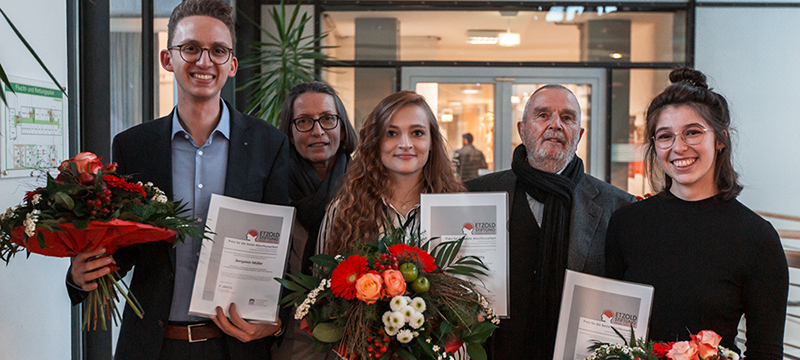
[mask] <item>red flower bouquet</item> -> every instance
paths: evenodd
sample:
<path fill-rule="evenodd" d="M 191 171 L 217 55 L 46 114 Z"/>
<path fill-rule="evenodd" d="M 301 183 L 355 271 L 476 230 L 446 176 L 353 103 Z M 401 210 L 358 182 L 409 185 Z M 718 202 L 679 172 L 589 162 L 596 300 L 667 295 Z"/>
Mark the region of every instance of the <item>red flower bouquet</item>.
<path fill-rule="evenodd" d="M 0 216 L 0 258 L 7 263 L 23 247 L 27 252 L 56 257 L 72 257 L 82 252 L 90 252 L 105 246 L 108 255 L 122 247 L 138 243 L 166 240 L 174 242 L 175 236 L 182 242 L 186 237 L 205 238 L 205 232 L 193 220 L 179 216 L 184 211 L 184 205 L 170 201 L 164 193 L 152 184 L 130 183 L 116 174 L 116 163 L 102 165 L 101 159 L 88 152 L 83 152 L 61 164 L 58 169 L 60 173 L 55 179 L 47 174 L 47 185 L 27 193 L 22 204 Z M 115 303 L 120 293 L 140 318 L 144 314 L 135 298 L 129 291 L 117 272 L 113 272 L 97 280 L 99 287 L 90 293 L 83 323 L 84 328 L 91 323 L 95 329 L 99 320 L 102 329 L 106 329 L 106 323 L 110 317 L 117 323 L 120 315 Z"/>
<path fill-rule="evenodd" d="M 663 359 L 674 360 L 739 360 L 739 356 L 736 352 L 718 345 L 722 338 L 713 331 L 705 330 L 695 335 L 690 335 L 691 341 L 661 343 L 636 339 L 632 331 L 630 342 L 623 338 L 624 344 L 616 344 L 596 343 L 590 349 L 595 350 L 586 360 L 624 359 L 655 360 Z"/>
<path fill-rule="evenodd" d="M 282 303 L 296 306 L 295 318 L 302 321 L 302 327 L 314 337 L 315 349 L 320 352 L 334 350 L 344 359 L 450 359 L 466 343 L 466 350 L 472 359 L 486 359 L 486 354 L 481 345 L 497 327 L 499 321 L 474 284 L 453 275 L 472 276 L 485 273 L 486 267 L 477 257 L 456 258 L 462 241 L 440 243 L 430 254 L 427 250 L 427 244 L 414 237 L 407 239 L 404 231 L 396 229 L 379 241 L 360 244 L 355 252 L 346 256 L 315 255 L 311 260 L 316 264 L 314 276 L 299 274 L 289 275 L 290 280 L 276 279 L 292 292 L 283 299 Z"/>

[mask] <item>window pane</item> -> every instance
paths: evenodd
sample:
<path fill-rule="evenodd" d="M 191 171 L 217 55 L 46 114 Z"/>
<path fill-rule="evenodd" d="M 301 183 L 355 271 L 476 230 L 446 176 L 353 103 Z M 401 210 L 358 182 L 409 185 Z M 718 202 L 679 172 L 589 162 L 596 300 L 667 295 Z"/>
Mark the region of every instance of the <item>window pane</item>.
<path fill-rule="evenodd" d="M 322 30 L 329 33 L 325 44 L 339 47 L 325 51 L 340 60 L 465 61 L 552 61 L 567 62 L 590 61 L 647 62 L 676 62 L 685 60 L 685 12 L 641 12 L 619 11 L 614 7 L 554 6 L 541 11 L 330 11 L 323 14 Z M 507 38 L 512 41 L 507 47 L 502 44 Z"/>
<path fill-rule="evenodd" d="M 669 83 L 668 77 L 670 70 L 633 69 L 635 70 L 615 70 L 613 75 L 614 81 L 612 110 L 611 145 L 611 183 L 616 186 L 634 195 L 641 196 L 652 191 L 645 172 L 643 153 L 644 137 L 646 120 L 645 113 L 650 101 L 664 89 Z"/>
<path fill-rule="evenodd" d="M 471 83 L 417 83 L 415 91 L 424 96 L 435 115 L 442 134 L 446 141 L 446 147 L 455 167 L 454 171 L 464 181 L 494 171 L 494 159 L 495 141 L 494 137 L 495 115 L 495 108 L 494 104 L 495 84 Z M 456 152 L 466 146 L 463 139 L 464 134 L 470 134 L 473 140 L 472 146 L 483 154 L 486 167 L 481 166 L 478 154 L 468 150 Z"/>
<path fill-rule="evenodd" d="M 322 78 L 336 90 L 344 104 L 350 119 L 356 131 L 360 131 L 364 119 L 382 99 L 396 92 L 396 68 L 349 68 L 337 67 L 326 69 L 322 74 Z"/>

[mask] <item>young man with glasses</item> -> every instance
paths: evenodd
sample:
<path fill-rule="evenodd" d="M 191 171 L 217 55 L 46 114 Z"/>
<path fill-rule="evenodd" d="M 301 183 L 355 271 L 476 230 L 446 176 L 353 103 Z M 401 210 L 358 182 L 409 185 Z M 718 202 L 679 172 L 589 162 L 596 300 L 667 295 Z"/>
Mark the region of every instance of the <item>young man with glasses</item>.
<path fill-rule="evenodd" d="M 177 105 L 170 115 L 132 128 L 114 137 L 113 154 L 120 173 L 133 175 L 133 181 L 152 182 L 177 200 L 188 202 L 192 217 L 198 218 L 198 225 L 203 227 L 212 193 L 280 205 L 288 205 L 288 141 L 285 135 L 262 120 L 242 114 L 220 98 L 220 92 L 228 78 L 235 75 L 239 62 L 232 52 L 235 37 L 232 8 L 221 0 L 186 0 L 174 9 L 168 25 L 168 48 L 160 52 L 161 65 L 168 71 L 173 72 L 177 88 Z M 175 247 L 170 243 L 162 242 L 135 245 L 118 250 L 113 256 L 87 261 L 105 250 L 77 255 L 69 272 L 68 287 L 73 303 L 80 303 L 95 286 L 91 281 L 110 272 L 108 265 L 115 262 L 122 274 L 134 268 L 131 288 L 144 308 L 144 318 L 140 319 L 126 306 L 114 359 L 268 359 L 272 336 L 280 334 L 283 324 L 258 324 L 245 321 L 239 315 L 234 303 L 229 308 L 231 320 L 227 319 L 219 306 L 213 320 L 188 314 L 197 263 L 202 243 L 199 239 L 188 239 Z"/>

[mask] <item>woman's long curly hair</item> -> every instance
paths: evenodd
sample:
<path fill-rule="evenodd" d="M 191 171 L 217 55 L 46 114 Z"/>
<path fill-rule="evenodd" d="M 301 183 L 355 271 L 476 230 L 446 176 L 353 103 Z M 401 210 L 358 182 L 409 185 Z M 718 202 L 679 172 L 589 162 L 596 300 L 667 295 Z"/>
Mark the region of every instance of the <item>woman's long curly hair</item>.
<path fill-rule="evenodd" d="M 336 210 L 325 248 L 327 254 L 342 254 L 350 250 L 353 243 L 357 240 L 367 241 L 376 239 L 380 234 L 382 224 L 386 221 L 383 206 L 383 198 L 391 198 L 394 187 L 389 172 L 381 160 L 381 144 L 390 122 L 395 113 L 406 106 L 418 106 L 427 114 L 432 142 L 428 159 L 422 170 L 421 193 L 448 193 L 466 191 L 454 175 L 442 135 L 434 115 L 422 96 L 410 90 L 398 92 L 383 99 L 367 117 L 360 133 L 360 143 L 344 177 L 343 185 L 332 204 L 336 205 Z"/>
<path fill-rule="evenodd" d="M 731 137 L 733 130 L 730 125 L 731 121 L 728 104 L 723 96 L 709 88 L 704 74 L 696 70 L 685 68 L 680 68 L 672 71 L 669 76 L 672 84 L 653 99 L 648 108 L 646 115 L 646 151 L 645 158 L 648 177 L 652 187 L 658 192 L 669 190 L 672 184 L 672 179 L 666 175 L 658 163 L 658 157 L 654 137 L 661 111 L 668 106 L 687 106 L 694 110 L 713 130 L 716 142 L 723 147 L 718 151 L 714 160 L 714 181 L 718 191 L 717 196 L 725 199 L 736 198 L 743 188 L 738 181 L 738 175 L 733 166 Z"/>

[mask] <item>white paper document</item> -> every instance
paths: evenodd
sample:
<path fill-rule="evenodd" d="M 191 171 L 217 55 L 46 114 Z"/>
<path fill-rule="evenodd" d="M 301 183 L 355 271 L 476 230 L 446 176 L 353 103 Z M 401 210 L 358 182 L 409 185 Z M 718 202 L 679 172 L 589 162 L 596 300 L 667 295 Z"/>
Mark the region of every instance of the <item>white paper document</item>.
<path fill-rule="evenodd" d="M 240 316 L 251 321 L 276 322 L 278 317 L 281 284 L 273 279 L 283 277 L 287 260 L 295 209 L 291 207 L 257 203 L 214 194 L 211 198 L 206 225 L 216 234 L 211 236 L 211 240 L 204 240 L 197 269 L 189 312 L 193 315 L 204 316 L 215 315 L 217 306 L 223 307 L 227 316 L 230 303 L 235 303 Z"/>
<path fill-rule="evenodd" d="M 559 318 L 554 356 L 553 360 L 582 360 L 592 354 L 588 348 L 596 341 L 608 343 L 623 343 L 623 339 L 615 333 L 614 328 L 630 340 L 631 325 L 637 338 L 646 338 L 654 290 L 653 286 L 610 279 L 567 270 Z"/>
<path fill-rule="evenodd" d="M 489 269 L 488 276 L 480 276 L 487 290 L 485 295 L 496 314 L 501 318 L 508 317 L 508 266 L 509 262 L 507 220 L 508 208 L 508 196 L 506 192 L 485 192 L 481 193 L 427 194 L 421 195 L 421 229 L 424 237 L 431 238 L 440 237 L 430 243 L 429 250 L 433 250 L 441 241 L 453 241 L 465 237 L 459 256 L 473 255 L 480 258 Z"/>

